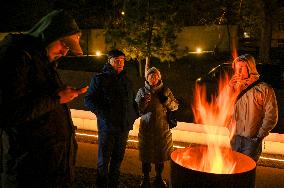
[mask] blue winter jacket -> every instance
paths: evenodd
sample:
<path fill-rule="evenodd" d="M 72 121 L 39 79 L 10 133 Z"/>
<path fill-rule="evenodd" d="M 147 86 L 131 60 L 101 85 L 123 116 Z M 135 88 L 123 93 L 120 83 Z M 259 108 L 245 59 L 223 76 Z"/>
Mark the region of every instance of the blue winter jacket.
<path fill-rule="evenodd" d="M 113 132 L 120 131 L 128 131 L 132 129 L 134 121 L 138 118 L 138 109 L 137 105 L 135 101 L 135 92 L 134 94 L 132 83 L 127 76 L 124 70 L 119 74 L 117 74 L 111 65 L 108 63 L 103 67 L 103 72 L 96 75 L 91 79 L 90 86 L 85 96 L 85 103 L 86 107 L 90 109 L 97 117 L 98 123 L 98 127 L 99 131 L 109 131 Z"/>

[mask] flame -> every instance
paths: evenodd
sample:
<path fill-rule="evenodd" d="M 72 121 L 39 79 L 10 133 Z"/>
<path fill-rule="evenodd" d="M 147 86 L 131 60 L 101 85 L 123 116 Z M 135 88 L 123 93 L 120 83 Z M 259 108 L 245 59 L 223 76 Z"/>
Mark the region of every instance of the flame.
<path fill-rule="evenodd" d="M 231 55 L 233 59 L 237 58 L 238 55 L 237 50 L 237 43 L 235 38 L 234 37 L 231 41 L 232 48 L 231 53 Z"/>
<path fill-rule="evenodd" d="M 207 156 L 207 152 L 209 151 L 208 146 L 202 145 L 196 145 L 188 147 L 177 149 L 171 153 L 171 158 L 178 164 L 183 167 L 197 171 L 217 174 L 236 174 L 246 172 L 251 170 L 255 168 L 256 164 L 254 160 L 247 156 L 238 152 L 233 151 L 229 148 L 221 148 L 223 156 L 226 160 L 224 161 L 225 167 L 222 172 L 219 170 L 215 171 L 214 168 L 220 169 L 219 165 L 223 162 L 219 161 L 213 161 L 216 162 L 212 165 L 208 160 L 204 160 Z"/>
<path fill-rule="evenodd" d="M 180 152 L 176 155 L 174 160 L 179 164 L 182 166 L 198 171 L 219 174 L 230 174 L 234 173 L 234 171 L 236 164 L 236 159 L 234 155 L 232 150 L 228 148 L 220 148 L 222 155 L 218 154 L 223 157 L 216 157 L 211 159 L 207 157 L 212 156 L 212 155 L 208 153 L 215 151 L 206 146 L 200 146 L 196 147 L 192 146 L 194 147 L 189 147 L 185 149 L 186 150 Z M 216 156 L 219 156 L 216 153 L 212 153 Z M 223 160 L 224 156 L 225 158 L 226 156 L 226 160 Z"/>
<path fill-rule="evenodd" d="M 231 91 L 228 85 L 230 77 L 227 74 L 224 78 L 220 79 L 217 95 L 212 95 L 210 103 L 207 100 L 206 93 L 206 89 L 204 85 L 196 85 L 194 96 L 193 109 L 195 123 L 204 124 L 204 131 L 208 133 L 206 142 L 208 146 L 203 148 L 200 152 L 200 156 L 196 158 L 199 160 L 195 165 L 197 170 L 204 171 L 212 173 L 232 173 L 236 164 L 231 155 L 232 151 L 231 148 L 224 148 L 224 145 L 230 146 L 230 139 L 220 139 L 218 129 L 214 129 L 214 135 L 211 130 L 209 133 L 209 127 L 216 126 L 224 126 L 228 128 L 230 134 L 234 131 L 234 126 L 228 127 L 231 118 L 230 118 L 233 111 L 235 101 L 237 94 Z M 221 143 L 223 142 L 229 142 L 227 143 Z"/>

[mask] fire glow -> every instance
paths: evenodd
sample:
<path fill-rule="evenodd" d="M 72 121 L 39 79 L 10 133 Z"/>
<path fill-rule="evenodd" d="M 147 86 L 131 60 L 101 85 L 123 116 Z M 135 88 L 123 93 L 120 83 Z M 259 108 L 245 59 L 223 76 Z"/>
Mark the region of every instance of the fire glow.
<path fill-rule="evenodd" d="M 222 80 L 221 78 L 219 83 L 218 92 L 216 96 L 212 95 L 210 103 L 207 100 L 206 90 L 205 86 L 196 85 L 194 96 L 193 108 L 195 123 L 202 124 L 204 125 L 204 130 L 207 134 L 206 139 L 207 147 L 199 147 L 195 152 L 195 154 L 188 149 L 188 152 L 184 152 L 182 157 L 179 156 L 178 163 L 185 167 L 189 167 L 195 170 L 211 173 L 220 174 L 229 174 L 234 173 L 236 164 L 236 160 L 233 155 L 233 152 L 230 147 L 230 139 L 220 139 L 219 135 L 223 133 L 218 132 L 218 126 L 225 126 L 228 130 L 228 134 L 234 131 L 235 126 L 231 127 L 227 127 L 228 124 L 233 110 L 234 104 L 236 98 L 236 94 L 231 92 L 229 88 L 228 89 L 229 76 L 225 76 Z M 212 135 L 212 127 L 216 127 L 215 131 Z M 187 155 L 191 152 L 191 156 Z M 227 143 L 221 143 L 223 142 L 229 142 Z"/>

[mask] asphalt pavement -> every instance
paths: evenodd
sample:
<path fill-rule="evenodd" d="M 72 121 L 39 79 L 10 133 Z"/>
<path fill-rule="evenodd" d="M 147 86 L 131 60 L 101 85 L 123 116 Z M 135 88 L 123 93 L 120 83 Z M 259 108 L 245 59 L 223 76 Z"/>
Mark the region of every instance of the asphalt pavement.
<path fill-rule="evenodd" d="M 255 182 L 256 188 L 284 188 L 284 170 L 282 167 L 284 164 L 284 162 L 279 162 L 278 160 L 279 165 L 271 165 L 261 166 L 267 164 L 262 162 L 260 165 L 257 165 L 256 172 L 256 178 Z M 86 141 L 82 142 L 79 138 L 79 147 L 77 164 L 76 165 L 77 167 L 96 168 L 97 156 L 97 152 L 98 146 L 96 142 L 90 142 Z M 132 149 L 129 146 L 126 150 L 125 156 L 121 168 L 121 172 L 125 174 L 133 175 L 142 176 L 141 169 L 141 164 L 139 160 L 138 153 L 138 149 Z M 163 174 L 163 178 L 169 183 L 170 167 L 169 162 L 166 162 L 165 169 Z M 152 166 L 151 176 L 155 176 L 154 168 Z M 272 166 L 278 166 L 277 167 Z"/>

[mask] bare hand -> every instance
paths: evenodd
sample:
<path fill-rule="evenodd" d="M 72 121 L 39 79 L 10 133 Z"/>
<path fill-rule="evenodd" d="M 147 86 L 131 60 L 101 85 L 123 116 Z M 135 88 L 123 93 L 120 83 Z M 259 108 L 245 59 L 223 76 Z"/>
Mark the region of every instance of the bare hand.
<path fill-rule="evenodd" d="M 149 93 L 147 94 L 145 94 L 143 99 L 144 99 L 145 102 L 149 102 L 151 99 L 151 94 Z"/>
<path fill-rule="evenodd" d="M 85 93 L 86 93 L 89 87 L 90 86 L 85 86 L 85 87 L 77 89 L 76 90 L 78 91 L 78 95 Z"/>
<path fill-rule="evenodd" d="M 85 87 L 80 89 L 74 89 L 73 87 L 67 86 L 66 88 L 60 91 L 59 90 L 58 96 L 60 96 L 60 104 L 62 104 L 67 103 L 71 101 L 79 95 L 86 92 L 88 88 L 88 86 Z"/>
<path fill-rule="evenodd" d="M 240 82 L 241 78 L 239 74 L 235 74 L 235 76 L 234 74 L 229 83 L 229 85 L 231 88 L 235 88 Z"/>

